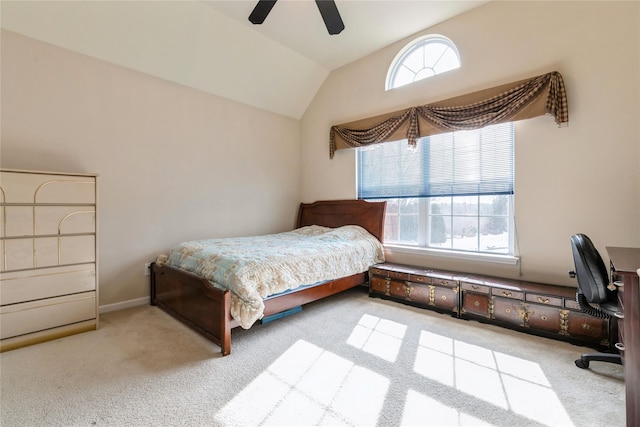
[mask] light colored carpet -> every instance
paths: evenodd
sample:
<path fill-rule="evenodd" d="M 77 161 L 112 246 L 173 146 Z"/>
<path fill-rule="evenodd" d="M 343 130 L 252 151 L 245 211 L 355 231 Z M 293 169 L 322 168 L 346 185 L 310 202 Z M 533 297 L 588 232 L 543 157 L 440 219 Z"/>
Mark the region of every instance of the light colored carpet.
<path fill-rule="evenodd" d="M 155 307 L 144 306 L 103 315 L 98 330 L 1 354 L 1 421 L 3 426 L 97 425 L 102 426 L 180 426 L 329 425 L 384 426 L 410 425 L 591 426 L 624 426 L 624 383 L 622 366 L 592 361 L 589 371 L 576 368 L 573 361 L 585 348 L 371 298 L 360 288 L 307 306 L 301 313 L 248 331 L 237 329 L 232 334 L 232 355 L 220 358 L 218 348 Z"/>

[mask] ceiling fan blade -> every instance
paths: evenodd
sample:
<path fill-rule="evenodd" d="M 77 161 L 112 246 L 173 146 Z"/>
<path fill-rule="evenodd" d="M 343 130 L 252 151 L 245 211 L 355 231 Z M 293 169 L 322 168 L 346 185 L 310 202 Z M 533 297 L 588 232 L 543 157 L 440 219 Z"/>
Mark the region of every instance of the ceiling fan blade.
<path fill-rule="evenodd" d="M 316 0 L 317 6 L 321 14 L 328 31 L 332 35 L 339 34 L 345 27 L 338 10 L 334 0 Z"/>
<path fill-rule="evenodd" d="M 249 16 L 249 21 L 255 24 L 262 24 L 271 10 L 275 4 L 277 0 L 259 0 L 258 2 Z"/>

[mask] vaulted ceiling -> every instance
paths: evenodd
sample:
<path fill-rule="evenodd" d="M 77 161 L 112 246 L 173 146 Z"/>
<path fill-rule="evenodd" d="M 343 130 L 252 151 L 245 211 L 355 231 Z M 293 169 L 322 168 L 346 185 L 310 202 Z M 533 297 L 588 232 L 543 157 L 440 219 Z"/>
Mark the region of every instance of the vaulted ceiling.
<path fill-rule="evenodd" d="M 247 19 L 258 0 L 210 1 L 185 0 L 181 1 L 19 1 L 3 0 L 0 4 L 1 25 L 4 29 L 161 78 L 293 118 L 300 118 L 327 76 L 331 71 L 376 51 L 388 45 L 480 5 L 487 0 L 473 1 L 335 0 L 346 28 L 339 35 L 329 35 L 314 0 L 279 0 L 263 24 L 254 26 Z"/>

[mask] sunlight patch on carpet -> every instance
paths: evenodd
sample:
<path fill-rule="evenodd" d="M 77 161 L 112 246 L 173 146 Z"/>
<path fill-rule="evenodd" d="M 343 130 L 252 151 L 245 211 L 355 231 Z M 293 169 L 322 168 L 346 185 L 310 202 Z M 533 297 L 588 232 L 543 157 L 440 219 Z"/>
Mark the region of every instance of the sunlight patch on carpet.
<path fill-rule="evenodd" d="M 573 426 L 572 421 L 539 365 L 533 362 L 426 331 L 421 331 L 419 343 L 415 358 L 414 369 L 416 373 L 446 386 L 455 388 L 466 394 L 489 403 L 497 407 L 546 425 L 554 425 Z M 449 412 L 446 406 L 436 402 L 434 408 L 438 411 Z M 409 418 L 412 411 L 405 411 Z"/>
<path fill-rule="evenodd" d="M 287 350 L 260 375 L 239 393 L 216 414 L 216 422 L 222 425 L 232 426 L 245 425 L 272 425 L 276 426 L 325 425 L 347 424 L 354 425 L 375 425 L 386 397 L 390 381 L 386 377 L 303 340 L 299 340 Z"/>
<path fill-rule="evenodd" d="M 406 398 L 406 402 L 402 417 L 401 425 L 406 426 L 435 426 L 439 427 L 446 426 L 475 426 L 479 427 L 491 425 L 475 417 L 463 413 L 456 408 L 447 405 L 414 390 L 408 390 Z"/>
<path fill-rule="evenodd" d="M 407 326 L 396 322 L 370 315 L 364 314 L 357 325 L 356 325 L 347 341 L 349 345 L 390 362 L 395 362 L 400 350 L 401 345 L 406 332 Z"/>

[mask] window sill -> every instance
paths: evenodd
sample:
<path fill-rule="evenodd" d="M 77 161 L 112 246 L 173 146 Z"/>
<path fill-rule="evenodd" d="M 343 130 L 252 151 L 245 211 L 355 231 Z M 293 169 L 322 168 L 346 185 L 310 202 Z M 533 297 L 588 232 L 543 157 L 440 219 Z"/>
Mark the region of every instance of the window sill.
<path fill-rule="evenodd" d="M 508 255 L 502 255 L 482 253 L 474 253 L 433 249 L 429 248 L 422 248 L 405 246 L 390 244 L 384 244 L 385 251 L 392 253 L 403 253 L 417 255 L 438 257 L 452 259 L 464 260 L 509 265 L 517 265 L 519 261 L 519 257 Z"/>

